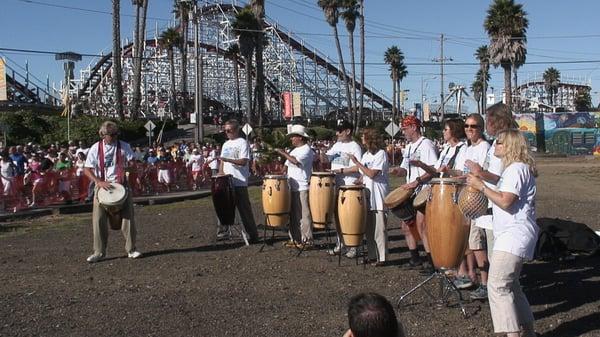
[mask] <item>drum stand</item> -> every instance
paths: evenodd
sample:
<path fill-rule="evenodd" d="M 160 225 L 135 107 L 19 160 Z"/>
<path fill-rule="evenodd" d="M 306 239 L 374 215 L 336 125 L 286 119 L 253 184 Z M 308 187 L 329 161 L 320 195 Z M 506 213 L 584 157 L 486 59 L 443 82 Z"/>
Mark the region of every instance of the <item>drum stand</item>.
<path fill-rule="evenodd" d="M 220 240 L 231 240 L 234 238 L 234 232 L 240 234 L 246 246 L 249 246 L 248 235 L 245 230 L 241 223 L 236 210 L 233 211 L 236 212 L 234 223 L 233 225 L 226 226 L 222 225 L 217 216 L 216 220 L 217 234 L 218 235 L 222 226 L 226 228 L 226 238 Z M 217 240 L 215 241 L 220 241 L 217 235 Z M 239 226 L 240 228 L 235 227 Z"/>
<path fill-rule="evenodd" d="M 264 220 L 263 238 L 263 243 L 258 252 L 262 252 L 265 246 L 268 245 L 273 246 L 273 244 L 275 236 L 275 227 L 273 227 L 270 223 L 268 216 L 264 213 L 263 214 L 265 221 Z M 269 241 L 267 241 L 267 228 L 271 228 L 271 237 Z"/>
<path fill-rule="evenodd" d="M 459 290 L 450 279 L 446 274 L 444 268 L 440 269 L 436 269 L 434 273 L 423 281 L 407 292 L 400 297 L 396 306 L 400 307 L 402 301 L 408 296 L 429 282 L 435 279 L 439 280 L 439 294 L 438 299 L 428 292 L 424 292 L 438 303 L 435 303 L 439 306 L 448 304 L 448 300 L 451 294 L 456 295 L 462 314 L 466 319 L 467 315 L 466 310 L 463 304 L 463 299 L 461 294 Z"/>

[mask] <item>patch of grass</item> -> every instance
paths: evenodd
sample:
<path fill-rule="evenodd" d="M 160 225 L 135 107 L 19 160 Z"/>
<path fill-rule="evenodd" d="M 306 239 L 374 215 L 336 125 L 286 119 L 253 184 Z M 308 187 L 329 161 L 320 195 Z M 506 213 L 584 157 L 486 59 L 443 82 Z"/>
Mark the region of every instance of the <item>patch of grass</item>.
<path fill-rule="evenodd" d="M 55 215 L 24 221 L 21 220 L 17 221 L 4 223 L 0 224 L 0 238 L 20 235 L 40 230 L 46 230 L 50 229 L 57 230 L 68 230 L 75 226 L 85 225 L 91 221 L 91 214 L 85 213 L 86 214 L 64 215 Z"/>

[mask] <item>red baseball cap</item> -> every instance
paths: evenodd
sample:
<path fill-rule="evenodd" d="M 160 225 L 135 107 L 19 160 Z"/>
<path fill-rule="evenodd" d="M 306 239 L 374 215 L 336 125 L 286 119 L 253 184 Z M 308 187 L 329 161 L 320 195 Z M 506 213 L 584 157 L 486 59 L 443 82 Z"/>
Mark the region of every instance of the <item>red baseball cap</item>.
<path fill-rule="evenodd" d="M 421 122 L 419 119 L 412 115 L 409 115 L 404 118 L 403 119 L 401 123 L 401 127 L 405 127 L 413 125 L 420 127 L 422 126 Z"/>

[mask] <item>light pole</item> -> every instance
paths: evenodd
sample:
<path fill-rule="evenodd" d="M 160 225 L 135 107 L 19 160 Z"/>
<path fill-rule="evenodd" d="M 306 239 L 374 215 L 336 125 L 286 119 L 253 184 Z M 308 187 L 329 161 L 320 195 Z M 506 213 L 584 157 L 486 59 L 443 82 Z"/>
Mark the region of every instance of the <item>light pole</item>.
<path fill-rule="evenodd" d="M 195 79 L 195 102 L 194 107 L 196 119 L 196 143 L 199 147 L 204 137 L 203 126 L 203 97 L 203 67 L 202 56 L 200 52 L 199 38 L 200 28 L 200 14 L 198 9 L 198 5 L 196 1 L 194 1 L 194 10 L 193 15 L 195 27 L 195 70 L 196 74 Z"/>
<path fill-rule="evenodd" d="M 80 61 L 83 57 L 81 55 L 73 52 L 64 52 L 55 54 L 55 60 L 65 60 L 64 67 L 65 75 L 63 89 L 63 103 L 65 104 L 65 108 L 63 112 L 67 117 L 67 141 L 70 141 L 70 128 L 71 108 L 71 104 L 70 100 L 69 93 L 70 80 L 74 77 L 73 74 L 75 63 L 76 61 Z"/>

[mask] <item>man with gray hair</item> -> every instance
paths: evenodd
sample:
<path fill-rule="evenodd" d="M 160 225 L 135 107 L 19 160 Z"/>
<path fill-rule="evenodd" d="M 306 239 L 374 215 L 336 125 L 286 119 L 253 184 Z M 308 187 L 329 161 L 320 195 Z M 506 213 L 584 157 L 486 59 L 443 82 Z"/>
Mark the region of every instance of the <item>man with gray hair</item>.
<path fill-rule="evenodd" d="M 136 230 L 134 218 L 134 211 L 132 197 L 125 174 L 125 170 L 129 161 L 134 160 L 134 154 L 129 144 L 123 141 L 118 140 L 119 132 L 117 124 L 111 121 L 105 121 L 99 131 L 100 141 L 96 143 L 89 149 L 84 168 L 85 175 L 95 184 L 96 188 L 93 204 L 92 220 L 94 243 L 94 253 L 86 259 L 90 264 L 100 261 L 105 257 L 108 235 L 108 220 L 114 221 L 115 215 L 111 215 L 100 203 L 97 192 L 101 189 L 109 190 L 113 188 L 112 183 L 118 183 L 124 185 L 128 196 L 118 212 L 117 220 L 121 222 L 121 230 L 126 240 L 125 248 L 129 258 L 137 258 L 141 256 L 140 252 L 136 250 Z"/>

